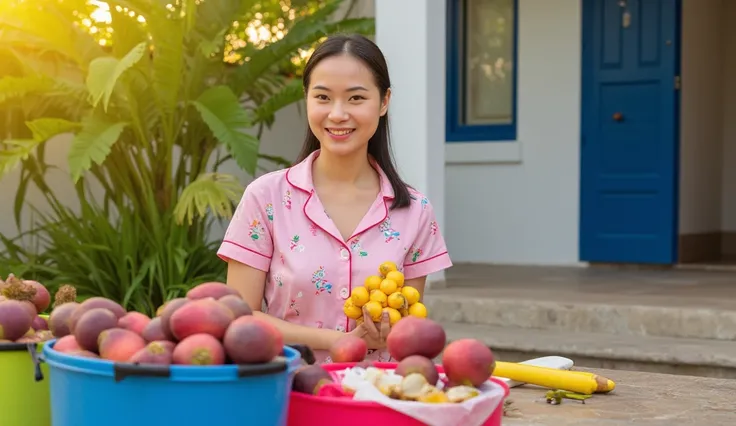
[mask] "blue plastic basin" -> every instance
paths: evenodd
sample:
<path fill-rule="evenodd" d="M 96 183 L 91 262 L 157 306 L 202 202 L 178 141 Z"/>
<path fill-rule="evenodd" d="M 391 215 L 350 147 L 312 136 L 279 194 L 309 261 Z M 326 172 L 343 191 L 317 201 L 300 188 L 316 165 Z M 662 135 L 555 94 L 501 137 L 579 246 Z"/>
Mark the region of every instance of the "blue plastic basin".
<path fill-rule="evenodd" d="M 151 425 L 164 426 L 205 425 L 239 426 L 281 426 L 286 424 L 289 396 L 295 371 L 301 365 L 301 357 L 298 351 L 289 347 L 284 348 L 285 357 L 266 364 L 249 365 L 195 366 L 174 365 L 170 366 L 139 365 L 71 356 L 53 350 L 55 339 L 44 346 L 43 353 L 49 368 L 51 414 L 53 426 L 136 426 Z"/>

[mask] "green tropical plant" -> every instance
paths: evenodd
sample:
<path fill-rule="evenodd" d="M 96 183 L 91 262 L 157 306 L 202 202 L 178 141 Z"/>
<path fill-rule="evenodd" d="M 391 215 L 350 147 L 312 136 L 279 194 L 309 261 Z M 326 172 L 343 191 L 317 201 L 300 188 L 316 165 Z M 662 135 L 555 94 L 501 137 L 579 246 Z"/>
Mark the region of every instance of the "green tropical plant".
<path fill-rule="evenodd" d="M 300 81 L 294 78 L 302 53 L 331 32 L 373 32 L 373 19 L 334 19 L 334 14 L 343 1 L 299 1 L 296 10 L 285 1 L 213 0 L 166 2 L 158 0 L 109 0 L 109 21 L 95 24 L 91 18 L 98 6 L 82 0 L 13 1 L 0 6 L 0 148 L 0 178 L 20 166 L 20 183 L 14 202 L 15 219 L 20 230 L 23 209 L 29 208 L 37 218 L 30 231 L 13 240 L 0 236 L 5 249 L 0 256 L 0 272 L 39 278 L 53 286 L 69 281 L 85 296 L 100 295 L 121 301 L 129 308 L 151 313 L 163 302 L 201 281 L 224 279 L 224 264 L 215 256 L 216 245 L 206 239 L 210 228 L 217 220 L 230 216 L 244 189 L 235 176 L 222 173 L 219 166 L 231 160 L 250 175 L 256 175 L 260 158 L 284 166 L 287 160 L 260 155 L 259 133 L 274 122 L 275 112 L 303 98 Z M 47 142 L 62 134 L 73 134 L 66 166 L 77 193 L 75 201 L 61 200 L 50 186 L 52 167 L 46 160 Z M 274 40 L 249 42 L 241 37 L 245 28 L 271 19 Z M 48 209 L 24 203 L 31 185 L 42 194 Z M 284 25 L 275 12 L 277 7 L 295 18 Z"/>

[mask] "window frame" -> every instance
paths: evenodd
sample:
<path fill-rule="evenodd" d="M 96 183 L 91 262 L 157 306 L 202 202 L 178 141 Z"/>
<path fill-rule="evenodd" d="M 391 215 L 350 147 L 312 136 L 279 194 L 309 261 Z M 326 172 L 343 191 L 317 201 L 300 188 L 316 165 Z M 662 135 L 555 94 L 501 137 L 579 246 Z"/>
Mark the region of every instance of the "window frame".
<path fill-rule="evenodd" d="M 460 32 L 463 25 L 463 3 L 473 0 L 446 0 L 447 7 L 446 62 L 446 123 L 445 138 L 447 143 L 510 142 L 516 141 L 517 135 L 517 104 L 518 72 L 518 6 L 519 0 L 513 0 L 513 65 L 512 73 L 513 77 L 512 98 L 512 122 L 507 124 L 474 125 L 460 124 L 461 102 L 466 86 L 460 87 L 461 80 L 460 76 L 463 71 L 464 58 L 465 32 Z"/>

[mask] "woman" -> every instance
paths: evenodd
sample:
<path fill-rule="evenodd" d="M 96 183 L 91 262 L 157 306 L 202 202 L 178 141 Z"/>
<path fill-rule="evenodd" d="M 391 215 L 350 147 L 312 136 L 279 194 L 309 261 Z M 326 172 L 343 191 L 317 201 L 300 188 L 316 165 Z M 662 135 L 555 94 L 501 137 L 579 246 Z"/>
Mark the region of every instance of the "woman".
<path fill-rule="evenodd" d="M 364 310 L 364 321 L 358 325 L 344 314 L 343 306 L 353 287 L 362 285 L 366 278 L 377 273 L 378 266 L 386 261 L 393 262 L 404 275 L 406 286 L 414 286 L 422 295 L 427 275 L 452 266 L 429 200 L 402 181 L 392 160 L 389 137 L 388 110 L 391 94 L 387 65 L 380 49 L 369 39 L 356 35 L 340 35 L 329 38 L 316 49 L 305 67 L 303 80 L 308 121 L 307 137 L 295 166 L 261 176 L 248 185 L 217 254 L 228 263 L 227 283 L 239 291 L 258 316 L 267 319 L 281 330 L 286 344 L 305 344 L 313 349 L 318 362 L 329 362 L 329 347 L 346 332 L 364 339 L 371 350 L 370 359 L 388 360 L 384 342 L 391 327 L 385 312 L 378 328 Z M 261 312 L 264 299 L 268 313 Z"/>

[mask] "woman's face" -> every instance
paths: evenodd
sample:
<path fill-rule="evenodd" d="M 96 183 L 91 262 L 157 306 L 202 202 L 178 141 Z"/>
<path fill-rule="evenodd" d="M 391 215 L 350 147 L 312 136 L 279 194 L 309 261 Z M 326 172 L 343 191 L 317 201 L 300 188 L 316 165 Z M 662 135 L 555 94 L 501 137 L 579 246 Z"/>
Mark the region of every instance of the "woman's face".
<path fill-rule="evenodd" d="M 375 133 L 381 116 L 387 113 L 390 91 L 383 100 L 372 74 L 361 61 L 348 55 L 339 55 L 322 60 L 313 70 L 310 77 L 310 85 L 307 92 L 307 110 L 308 122 L 311 130 L 321 143 L 321 149 L 335 155 L 343 156 L 366 152 L 369 140 Z"/>

